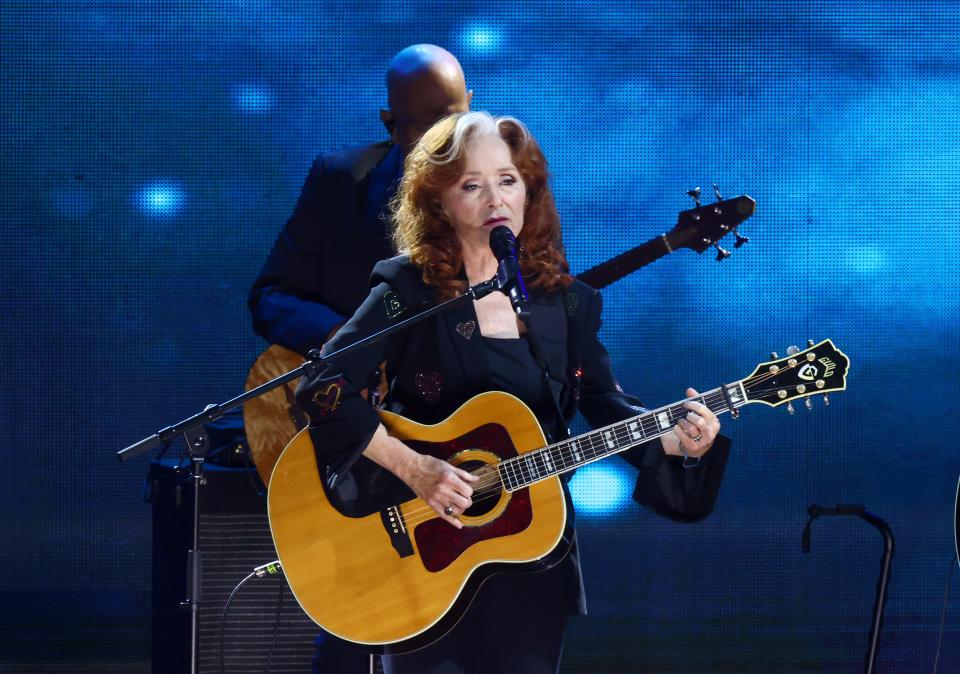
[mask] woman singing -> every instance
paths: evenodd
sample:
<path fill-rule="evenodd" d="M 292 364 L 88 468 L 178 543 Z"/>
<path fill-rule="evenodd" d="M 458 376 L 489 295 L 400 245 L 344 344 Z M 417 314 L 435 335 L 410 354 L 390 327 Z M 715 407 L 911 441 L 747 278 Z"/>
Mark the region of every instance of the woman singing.
<path fill-rule="evenodd" d="M 491 230 L 505 225 L 519 242 L 521 270 L 530 294 L 530 317 L 521 322 L 507 295 L 495 292 L 432 317 L 392 337 L 341 358 L 302 382 L 296 398 L 309 413 L 320 473 L 337 505 L 345 514 L 364 514 L 418 496 L 432 508 L 432 515 L 459 529 L 464 511 L 471 507 L 478 476 L 440 459 L 422 454 L 390 435 L 360 390 L 384 360 L 389 390 L 380 406 L 422 424 L 438 424 L 476 394 L 499 389 L 517 397 L 532 410 L 550 442 L 562 440 L 577 410 L 596 428 L 640 414 L 640 401 L 621 391 L 599 338 L 601 295 L 569 275 L 544 156 L 525 126 L 515 119 L 476 112 L 452 115 L 434 125 L 407 156 L 402 181 L 393 204 L 394 238 L 401 255 L 376 265 L 368 299 L 323 350 L 328 354 L 495 276 L 499 265 L 490 247 Z M 567 616 L 586 613 L 576 541 L 566 555 L 546 571 L 530 574 L 496 574 L 483 583 L 462 619 L 444 637 L 413 653 L 383 657 L 386 673 L 478 672 L 531 674 L 558 671 Z M 706 517 L 713 508 L 729 450 L 716 416 L 705 406 L 689 400 L 689 414 L 666 435 L 619 454 L 639 470 L 634 499 L 663 516 L 686 522 Z"/>

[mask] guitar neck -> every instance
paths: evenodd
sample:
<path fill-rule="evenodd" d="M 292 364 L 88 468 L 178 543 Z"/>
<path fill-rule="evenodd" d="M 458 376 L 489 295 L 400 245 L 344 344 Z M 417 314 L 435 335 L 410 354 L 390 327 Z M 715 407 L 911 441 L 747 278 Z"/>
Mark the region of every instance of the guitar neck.
<path fill-rule="evenodd" d="M 498 466 L 502 483 L 509 492 L 569 471 L 660 437 L 673 429 L 679 419 L 684 418 L 689 411 L 683 404 L 689 400 L 700 402 L 719 415 L 745 405 L 748 401 L 742 383 L 738 381 L 709 391 L 701 395 L 641 414 L 593 431 L 502 461 Z"/>
<path fill-rule="evenodd" d="M 601 289 L 606 287 L 646 265 L 666 255 L 674 250 L 673 244 L 668 240 L 667 235 L 661 235 L 614 257 L 577 275 L 578 279 L 595 289 Z"/>

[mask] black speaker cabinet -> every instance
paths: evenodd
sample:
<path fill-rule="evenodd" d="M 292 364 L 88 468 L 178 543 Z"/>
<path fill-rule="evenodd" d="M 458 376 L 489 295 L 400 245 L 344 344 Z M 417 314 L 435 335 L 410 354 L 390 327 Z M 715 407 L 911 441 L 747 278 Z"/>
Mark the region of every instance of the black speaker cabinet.
<path fill-rule="evenodd" d="M 303 613 L 281 575 L 250 579 L 236 594 L 222 623 L 224 605 L 231 592 L 255 567 L 276 559 L 268 524 L 263 488 L 254 469 L 217 466 L 208 462 L 203 466 L 207 483 L 200 488 L 199 530 L 202 559 L 202 593 L 198 621 L 198 672 L 207 674 L 281 672 L 310 672 L 315 640 L 321 630 Z M 153 510 L 152 665 L 154 674 L 190 672 L 190 612 L 180 606 L 186 595 L 187 551 L 192 545 L 194 496 L 189 464 L 177 471 L 176 461 L 163 459 L 151 463 L 149 481 Z"/>

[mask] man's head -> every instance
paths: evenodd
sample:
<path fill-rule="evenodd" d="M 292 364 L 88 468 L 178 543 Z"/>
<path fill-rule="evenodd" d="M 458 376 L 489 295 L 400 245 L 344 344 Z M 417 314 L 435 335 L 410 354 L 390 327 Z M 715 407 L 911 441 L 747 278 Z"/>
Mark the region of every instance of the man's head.
<path fill-rule="evenodd" d="M 436 121 L 449 114 L 469 111 L 472 92 L 467 90 L 462 69 L 456 58 L 443 48 L 427 44 L 417 44 L 403 49 L 392 60 L 388 68 L 386 78 L 389 109 L 381 109 L 380 116 L 392 139 L 406 153 Z"/>

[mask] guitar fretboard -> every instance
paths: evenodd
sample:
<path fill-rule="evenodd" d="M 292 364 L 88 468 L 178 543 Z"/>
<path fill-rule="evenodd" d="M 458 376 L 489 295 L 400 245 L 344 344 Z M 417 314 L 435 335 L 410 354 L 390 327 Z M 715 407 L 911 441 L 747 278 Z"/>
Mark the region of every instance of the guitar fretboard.
<path fill-rule="evenodd" d="M 675 426 L 678 420 L 685 417 L 689 411 L 684 405 L 686 400 L 654 410 L 646 411 L 636 416 L 584 434 L 503 461 L 498 464 L 501 482 L 508 491 L 513 491 L 628 449 L 666 434 Z M 703 404 L 716 414 L 728 412 L 747 403 L 746 395 L 741 382 L 735 382 L 689 399 Z"/>

